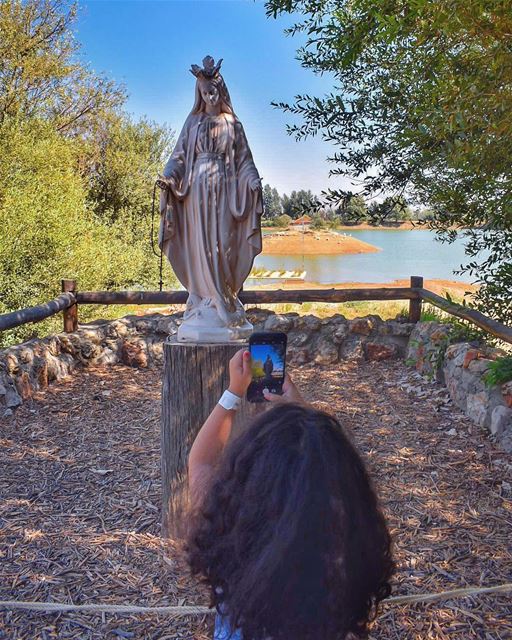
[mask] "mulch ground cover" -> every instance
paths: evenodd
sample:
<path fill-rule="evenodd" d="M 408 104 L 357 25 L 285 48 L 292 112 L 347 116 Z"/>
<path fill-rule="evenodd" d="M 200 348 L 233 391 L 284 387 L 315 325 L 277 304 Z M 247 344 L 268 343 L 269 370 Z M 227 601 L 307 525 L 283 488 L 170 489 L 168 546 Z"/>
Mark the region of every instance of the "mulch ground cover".
<path fill-rule="evenodd" d="M 207 596 L 187 572 L 183 557 L 172 542 L 165 546 L 159 537 L 160 505 L 159 452 L 160 370 L 139 370 L 118 366 L 105 369 L 88 369 L 38 395 L 0 425 L 0 600 L 31 600 L 73 603 L 134 604 L 148 606 L 207 604 Z M 512 459 L 450 404 L 442 387 L 424 382 L 400 363 L 345 363 L 334 368 L 302 367 L 294 376 L 308 398 L 337 415 L 352 432 L 371 469 L 393 533 L 398 570 L 394 582 L 394 594 L 417 594 L 473 585 L 492 585 L 512 580 Z M 468 597 L 435 603 L 384 607 L 370 634 L 374 640 L 423 639 L 466 639 L 503 640 L 512 638 L 512 597 L 510 593 Z M 0 612 L 0 637 L 12 640 L 129 638 L 158 640 L 211 638 L 213 617 L 180 617 L 75 613 L 40 613 L 16 610 Z"/>

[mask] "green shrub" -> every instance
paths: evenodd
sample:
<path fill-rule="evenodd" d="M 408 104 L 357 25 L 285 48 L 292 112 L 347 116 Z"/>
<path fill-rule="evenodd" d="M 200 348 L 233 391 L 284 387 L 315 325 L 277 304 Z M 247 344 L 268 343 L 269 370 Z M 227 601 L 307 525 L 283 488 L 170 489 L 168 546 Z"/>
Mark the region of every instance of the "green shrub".
<path fill-rule="evenodd" d="M 290 224 L 292 220 L 292 219 L 289 215 L 285 214 L 282 214 L 284 215 L 278 216 L 275 220 L 275 226 L 281 228 L 287 228 Z"/>
<path fill-rule="evenodd" d="M 312 220 L 311 227 L 313 229 L 317 230 L 324 229 L 326 228 L 326 224 L 324 220 L 318 215 L 314 215 Z"/>
<path fill-rule="evenodd" d="M 491 362 L 487 371 L 484 375 L 484 381 L 488 386 L 499 385 L 512 381 L 512 356 L 505 356 L 494 360 L 496 361 Z"/>
<path fill-rule="evenodd" d="M 36 120 L 22 123 L 14 122 L 0 126 L 0 226 L 2 230 L 0 237 L 0 313 L 40 304 L 59 294 L 61 278 L 75 278 L 81 290 L 143 287 L 157 283 L 158 260 L 151 253 L 147 231 L 148 221 L 144 221 L 145 230 L 128 225 L 120 218 L 109 225 L 94 216 L 87 202 L 84 181 L 77 171 L 77 145 L 56 133 L 47 123 Z M 0 346 L 32 337 L 36 333 L 41 335 L 56 327 L 56 319 L 33 325 L 26 325 L 0 335 Z M 81 319 L 85 321 L 95 317 L 95 308 L 82 309 Z M 169 283 L 175 278 L 167 270 Z"/>

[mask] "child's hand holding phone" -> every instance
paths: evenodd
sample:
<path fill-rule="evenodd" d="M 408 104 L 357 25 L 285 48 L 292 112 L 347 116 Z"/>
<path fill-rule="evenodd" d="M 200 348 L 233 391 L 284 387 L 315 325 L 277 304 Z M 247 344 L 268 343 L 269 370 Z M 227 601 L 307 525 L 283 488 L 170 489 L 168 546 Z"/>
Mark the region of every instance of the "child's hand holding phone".
<path fill-rule="evenodd" d="M 285 368 L 287 337 L 285 333 L 279 332 L 254 332 L 249 339 L 249 350 L 251 357 L 252 380 L 247 390 L 247 401 L 252 402 L 265 402 L 266 398 L 264 394 L 267 391 L 274 395 L 282 395 L 285 376 Z"/>
<path fill-rule="evenodd" d="M 241 349 L 234 354 L 229 363 L 229 369 L 230 381 L 228 390 L 232 393 L 242 398 L 246 393 L 252 379 L 251 360 L 250 352 L 245 349 Z"/>
<path fill-rule="evenodd" d="M 263 395 L 266 400 L 272 403 L 283 403 L 292 402 L 302 404 L 306 403 L 305 402 L 299 391 L 287 373 L 286 373 L 282 389 L 283 391 L 282 395 L 274 394 L 264 390 Z"/>

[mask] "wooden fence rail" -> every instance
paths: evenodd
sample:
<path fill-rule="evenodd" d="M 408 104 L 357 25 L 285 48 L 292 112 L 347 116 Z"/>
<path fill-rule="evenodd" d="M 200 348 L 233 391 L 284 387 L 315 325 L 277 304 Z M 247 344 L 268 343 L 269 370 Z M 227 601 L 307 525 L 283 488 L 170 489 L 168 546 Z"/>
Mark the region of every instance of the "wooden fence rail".
<path fill-rule="evenodd" d="M 338 289 L 270 290 L 247 290 L 241 291 L 239 296 L 242 304 L 285 303 L 321 302 L 328 303 L 338 303 L 350 301 L 373 300 L 422 300 L 419 294 L 413 288 L 398 288 Z M 106 291 L 90 292 L 76 292 L 77 304 L 100 304 L 104 305 L 121 304 L 185 304 L 188 297 L 187 291 L 126 291 L 110 292 Z"/>
<path fill-rule="evenodd" d="M 506 342 L 512 344 L 512 327 L 500 323 L 477 311 L 452 302 L 428 290 L 423 288 L 423 277 L 415 276 L 410 278 L 410 287 L 393 287 L 349 289 L 253 290 L 240 291 L 240 298 L 243 304 L 264 304 L 318 302 L 323 303 L 342 303 L 352 301 L 368 301 L 409 300 L 409 322 L 416 322 L 420 320 L 423 301 L 428 302 L 449 314 L 465 320 Z M 171 304 L 184 305 L 189 294 L 185 291 L 77 291 L 75 280 L 62 280 L 63 293 L 55 299 L 47 303 L 6 314 L 0 315 L 0 331 L 5 330 L 31 322 L 37 322 L 62 311 L 64 316 L 64 331 L 69 332 L 77 329 L 78 323 L 78 304 L 124 305 Z"/>
<path fill-rule="evenodd" d="M 38 322 L 54 315 L 76 304 L 76 299 L 73 293 L 69 292 L 60 294 L 58 297 L 46 303 L 16 311 L 0 315 L 0 331 L 10 329 L 25 324 Z"/>
<path fill-rule="evenodd" d="M 512 343 L 512 327 L 504 325 L 486 316 L 480 312 L 452 302 L 426 289 L 421 288 L 419 292 L 423 300 L 433 305 L 450 314 L 470 322 L 506 342 Z"/>

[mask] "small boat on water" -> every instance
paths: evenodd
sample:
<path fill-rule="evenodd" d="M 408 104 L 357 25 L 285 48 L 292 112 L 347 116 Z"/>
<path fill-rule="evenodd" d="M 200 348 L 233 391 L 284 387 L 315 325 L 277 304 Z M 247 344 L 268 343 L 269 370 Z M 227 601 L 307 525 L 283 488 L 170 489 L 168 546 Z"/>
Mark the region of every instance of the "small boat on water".
<path fill-rule="evenodd" d="M 306 272 L 305 270 L 267 270 L 260 268 L 253 268 L 248 278 L 250 280 L 255 284 L 259 282 L 263 283 L 272 281 L 275 282 L 291 283 L 298 282 L 305 282 Z"/>

